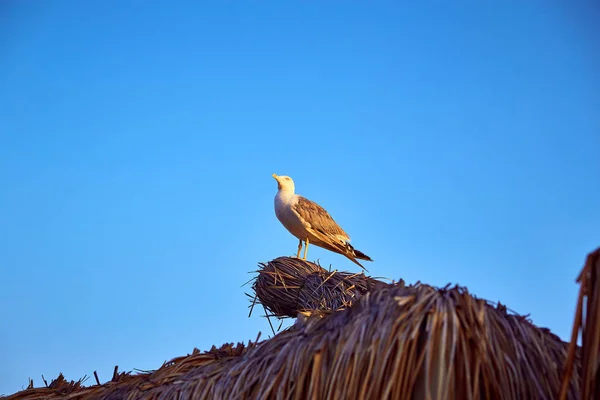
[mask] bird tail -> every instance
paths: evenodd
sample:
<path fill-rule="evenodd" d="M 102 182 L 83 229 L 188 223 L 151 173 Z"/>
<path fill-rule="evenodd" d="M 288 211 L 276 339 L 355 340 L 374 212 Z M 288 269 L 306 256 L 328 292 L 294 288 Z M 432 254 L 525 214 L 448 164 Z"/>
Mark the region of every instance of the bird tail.
<path fill-rule="evenodd" d="M 313 244 L 329 250 L 343 255 L 362 268 L 363 270 L 368 271 L 363 265 L 356 260 L 357 258 L 362 260 L 373 261 L 370 257 L 359 251 L 355 249 L 347 240 L 343 241 L 339 240 L 331 240 L 327 236 L 316 230 L 312 232 L 316 239 L 316 242 L 313 238 Z"/>

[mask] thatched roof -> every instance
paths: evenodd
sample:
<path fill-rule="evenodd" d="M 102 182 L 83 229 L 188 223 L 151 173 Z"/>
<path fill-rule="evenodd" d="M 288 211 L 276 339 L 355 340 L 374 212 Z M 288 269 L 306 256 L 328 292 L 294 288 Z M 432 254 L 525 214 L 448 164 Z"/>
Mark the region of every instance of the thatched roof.
<path fill-rule="evenodd" d="M 247 344 L 228 345 L 174 359 L 155 371 L 135 374 L 116 374 L 112 382 L 85 387 L 79 382 L 56 381 L 53 388 L 31 388 L 12 395 L 7 399 L 169 399 L 192 398 L 196 399 L 287 398 L 291 399 L 322 398 L 332 399 L 377 398 L 499 399 L 556 398 L 561 388 L 564 366 L 571 365 L 564 398 L 579 399 L 582 372 L 581 349 L 564 342 L 546 329 L 538 328 L 525 318 L 508 312 L 505 306 L 491 304 L 470 294 L 462 287 L 435 288 L 424 284 L 406 285 L 402 282 L 389 284 L 361 275 L 327 271 L 315 264 L 293 258 L 281 257 L 261 266 L 253 285 L 257 300 L 271 314 L 281 317 L 301 316 L 296 324 L 267 340 Z"/>

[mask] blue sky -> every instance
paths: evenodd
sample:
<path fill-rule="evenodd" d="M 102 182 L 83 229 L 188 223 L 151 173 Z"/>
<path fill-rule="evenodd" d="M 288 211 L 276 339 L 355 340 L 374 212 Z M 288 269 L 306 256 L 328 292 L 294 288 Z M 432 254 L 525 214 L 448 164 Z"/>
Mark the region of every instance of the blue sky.
<path fill-rule="evenodd" d="M 277 1 L 171 2 L 61 1 L 4 1 L 0 7 L 0 250 L 0 395 L 18 391 L 32 376 L 37 386 L 63 372 L 69 380 L 98 371 L 101 381 L 109 379 L 116 364 L 122 370 L 158 368 L 164 360 L 227 342 L 246 341 L 271 331 L 259 312 L 248 318 L 247 281 L 260 262 L 295 253 L 297 242 L 277 221 L 272 207 L 277 185 L 270 174 L 292 175 L 298 192 L 326 207 L 353 239 L 353 245 L 376 260 L 366 265 L 372 275 L 436 285 L 459 283 L 478 296 L 503 303 L 565 339 L 569 337 L 578 287 L 574 281 L 588 252 L 600 245 L 600 157 L 600 31 L 597 7 L 549 2 L 436 2 L 398 5 L 392 2 L 310 2 Z M 343 257 L 311 246 L 308 258 L 344 270 L 357 271 L 356 266 Z"/>

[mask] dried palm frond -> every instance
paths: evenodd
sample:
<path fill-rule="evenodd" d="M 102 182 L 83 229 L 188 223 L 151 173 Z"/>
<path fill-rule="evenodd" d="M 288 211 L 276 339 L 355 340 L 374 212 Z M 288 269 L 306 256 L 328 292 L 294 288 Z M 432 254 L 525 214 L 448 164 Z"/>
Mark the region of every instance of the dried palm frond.
<path fill-rule="evenodd" d="M 586 262 L 577 280 L 580 284 L 580 288 L 569 350 L 569 354 L 565 364 L 565 371 L 560 398 L 564 400 L 567 396 L 569 382 L 571 382 L 573 370 L 577 364 L 575 360 L 576 344 L 579 332 L 581 332 L 582 340 L 582 350 L 583 358 L 581 364 L 581 399 L 600 399 L 600 247 L 588 255 Z"/>

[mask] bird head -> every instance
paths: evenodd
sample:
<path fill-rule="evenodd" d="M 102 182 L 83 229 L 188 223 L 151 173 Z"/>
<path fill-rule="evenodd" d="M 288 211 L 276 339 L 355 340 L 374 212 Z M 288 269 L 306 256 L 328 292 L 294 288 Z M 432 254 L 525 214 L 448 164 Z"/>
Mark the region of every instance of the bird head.
<path fill-rule="evenodd" d="M 272 174 L 273 178 L 277 181 L 278 185 L 278 190 L 289 191 L 294 192 L 295 188 L 295 186 L 293 180 L 288 176 L 279 176 L 275 174 Z"/>

